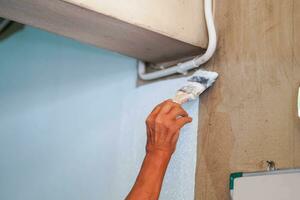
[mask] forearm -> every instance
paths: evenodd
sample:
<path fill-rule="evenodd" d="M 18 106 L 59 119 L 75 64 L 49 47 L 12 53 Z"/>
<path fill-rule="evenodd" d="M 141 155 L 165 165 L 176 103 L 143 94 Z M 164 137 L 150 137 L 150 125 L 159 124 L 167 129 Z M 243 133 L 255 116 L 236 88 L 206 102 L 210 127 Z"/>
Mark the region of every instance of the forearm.
<path fill-rule="evenodd" d="M 171 154 L 166 152 L 160 151 L 150 151 L 152 152 L 147 152 L 147 153 L 144 159 L 140 172 L 134 185 L 131 191 L 127 197 L 126 200 L 157 200 L 159 196 L 164 176 L 169 162 L 171 157 Z"/>

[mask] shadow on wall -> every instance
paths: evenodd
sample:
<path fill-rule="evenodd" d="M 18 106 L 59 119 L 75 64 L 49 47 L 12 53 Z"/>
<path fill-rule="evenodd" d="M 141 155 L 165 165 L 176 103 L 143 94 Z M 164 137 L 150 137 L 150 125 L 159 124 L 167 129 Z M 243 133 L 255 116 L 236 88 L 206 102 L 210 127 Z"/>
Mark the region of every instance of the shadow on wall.
<path fill-rule="evenodd" d="M 10 37 L 15 33 L 19 31 L 23 30 L 24 26 L 25 25 L 16 22 L 5 20 L 7 19 L 0 18 L 0 42 Z"/>

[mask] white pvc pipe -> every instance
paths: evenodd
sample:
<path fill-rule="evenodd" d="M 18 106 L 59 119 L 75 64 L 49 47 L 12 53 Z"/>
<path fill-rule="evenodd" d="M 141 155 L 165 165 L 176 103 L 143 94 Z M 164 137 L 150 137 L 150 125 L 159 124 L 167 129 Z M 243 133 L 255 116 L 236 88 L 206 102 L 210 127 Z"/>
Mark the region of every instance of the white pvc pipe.
<path fill-rule="evenodd" d="M 180 63 L 174 66 L 161 70 L 149 73 L 145 73 L 145 63 L 142 61 L 138 61 L 138 71 L 139 77 L 143 80 L 151 80 L 164 77 L 167 76 L 178 73 L 186 73 L 188 70 L 199 67 L 199 65 L 200 65 L 206 62 L 211 58 L 215 51 L 216 50 L 217 40 L 216 32 L 213 19 L 212 6 L 212 0 L 205 0 L 204 3 L 204 10 L 206 22 L 208 33 L 208 46 L 206 51 L 203 55 L 195 57 L 195 58 L 189 61 L 183 62 L 185 63 Z"/>

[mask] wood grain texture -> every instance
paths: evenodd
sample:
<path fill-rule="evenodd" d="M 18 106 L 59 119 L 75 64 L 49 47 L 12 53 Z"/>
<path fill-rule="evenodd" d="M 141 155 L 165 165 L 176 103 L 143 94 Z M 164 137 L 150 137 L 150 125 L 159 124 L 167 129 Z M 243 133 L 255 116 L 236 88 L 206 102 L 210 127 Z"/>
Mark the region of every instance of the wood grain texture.
<path fill-rule="evenodd" d="M 132 57 L 151 62 L 162 62 L 199 54 L 203 49 L 193 45 L 141 27 L 117 19 L 106 15 L 71 4 L 61 0 L 53 0 L 49 1 L 41 0 L 0 0 L 0 16 L 40 28 L 78 40 L 87 43 L 121 53 Z"/>
<path fill-rule="evenodd" d="M 296 0 L 267 0 L 263 1 L 257 0 L 225 0 L 216 2 L 216 21 L 219 39 L 218 49 L 213 59 L 207 64 L 207 68 L 219 72 L 220 76 L 215 85 L 201 98 L 197 169 L 196 182 L 196 199 L 203 200 L 229 200 L 229 176 L 230 172 L 265 170 L 265 160 L 274 160 L 278 168 L 300 167 L 300 121 L 297 115 L 296 103 L 297 89 L 300 83 L 300 2 Z"/>

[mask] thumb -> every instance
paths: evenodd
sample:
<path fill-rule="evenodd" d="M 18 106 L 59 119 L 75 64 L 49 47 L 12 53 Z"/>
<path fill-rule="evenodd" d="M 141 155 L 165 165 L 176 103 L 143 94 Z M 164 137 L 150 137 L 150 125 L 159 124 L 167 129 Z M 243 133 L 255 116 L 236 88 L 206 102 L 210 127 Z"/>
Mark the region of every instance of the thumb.
<path fill-rule="evenodd" d="M 180 117 L 180 118 L 176 120 L 176 124 L 178 128 L 179 129 L 180 129 L 186 124 L 192 122 L 192 118 L 190 117 Z"/>

